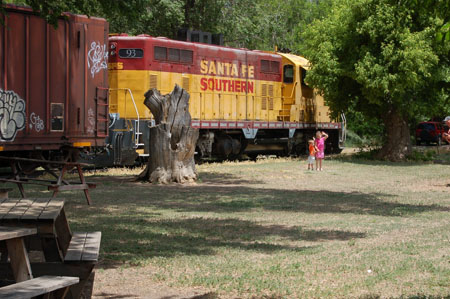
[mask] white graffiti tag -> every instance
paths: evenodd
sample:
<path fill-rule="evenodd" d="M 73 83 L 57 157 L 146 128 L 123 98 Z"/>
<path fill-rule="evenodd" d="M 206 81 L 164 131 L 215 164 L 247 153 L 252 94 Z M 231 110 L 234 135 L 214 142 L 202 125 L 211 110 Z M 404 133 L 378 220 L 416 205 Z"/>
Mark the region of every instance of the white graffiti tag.
<path fill-rule="evenodd" d="M 15 138 L 18 131 L 25 129 L 25 104 L 24 100 L 19 97 L 14 91 L 5 91 L 0 88 L 0 141 L 14 141 Z"/>
<path fill-rule="evenodd" d="M 87 132 L 90 134 L 94 134 L 95 116 L 94 110 L 91 108 L 89 108 L 88 111 L 88 120 L 89 124 L 87 128 Z"/>
<path fill-rule="evenodd" d="M 44 129 L 44 125 L 43 121 L 38 114 L 37 116 L 33 111 L 30 115 L 30 129 L 32 129 L 34 124 L 34 126 L 37 133 Z"/>
<path fill-rule="evenodd" d="M 91 47 L 88 53 L 88 60 L 87 62 L 91 72 L 92 78 L 102 69 L 107 69 L 107 63 L 108 53 L 106 50 L 106 45 L 101 45 L 99 41 L 98 43 L 94 41 L 94 42 L 91 43 Z"/>

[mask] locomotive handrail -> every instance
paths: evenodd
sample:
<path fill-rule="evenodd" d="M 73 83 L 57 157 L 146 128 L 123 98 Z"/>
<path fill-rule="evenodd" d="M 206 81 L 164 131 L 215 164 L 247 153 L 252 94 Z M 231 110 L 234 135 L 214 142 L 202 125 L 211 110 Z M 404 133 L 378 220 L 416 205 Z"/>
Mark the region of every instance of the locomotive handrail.
<path fill-rule="evenodd" d="M 127 88 L 110 88 L 110 91 L 120 91 L 120 90 L 124 91 L 128 91 L 130 94 L 132 101 L 133 104 L 136 112 L 137 120 L 139 121 L 140 118 L 138 110 L 132 93 L 131 89 Z"/>
<path fill-rule="evenodd" d="M 135 109 L 137 119 L 135 120 L 134 135 L 135 136 L 134 140 L 135 142 L 135 146 L 133 147 L 137 148 L 142 145 L 144 145 L 139 142 L 139 135 L 143 135 L 142 134 L 140 131 L 140 117 L 139 112 L 132 93 L 131 89 L 127 88 L 117 88 L 109 90 L 121 90 L 128 91 L 130 94 L 132 101 L 133 105 Z"/>
<path fill-rule="evenodd" d="M 293 99 L 294 97 L 294 93 L 296 86 L 298 82 L 296 81 L 294 84 L 294 85 L 291 92 L 290 98 Z"/>

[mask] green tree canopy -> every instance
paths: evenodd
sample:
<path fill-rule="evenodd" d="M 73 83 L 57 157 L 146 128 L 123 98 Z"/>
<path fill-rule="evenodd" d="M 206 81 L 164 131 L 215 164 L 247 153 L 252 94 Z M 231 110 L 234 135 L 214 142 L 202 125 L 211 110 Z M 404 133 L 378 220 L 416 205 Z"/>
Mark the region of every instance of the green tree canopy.
<path fill-rule="evenodd" d="M 111 33 L 145 34 L 175 38 L 179 28 L 187 28 L 223 34 L 225 43 L 230 46 L 264 50 L 273 50 L 276 45 L 280 49 L 298 50 L 302 44 L 298 40 L 299 34 L 316 18 L 326 15 L 329 10 L 331 0 L 312 1 L 308 0 L 288 0 L 284 1 L 272 0 L 137 0 L 120 1 L 100 0 L 0 0 L 2 2 L 29 5 L 50 23 L 55 25 L 58 17 L 65 11 L 99 17 L 103 17 L 109 21 Z"/>
<path fill-rule="evenodd" d="M 306 31 L 303 37 L 306 48 L 306 55 L 313 66 L 307 77 L 308 82 L 323 92 L 326 100 L 334 112 L 346 111 L 350 107 L 369 117 L 382 118 L 387 133 L 386 141 L 379 155 L 392 160 L 402 159 L 411 149 L 408 121 L 411 117 L 423 114 L 430 114 L 437 109 L 441 109 L 449 103 L 450 66 L 448 57 L 450 45 L 437 38 L 448 20 L 450 11 L 448 2 L 440 1 L 441 5 L 446 7 L 422 6 L 423 2 L 386 0 L 344 0 L 335 5 L 328 17 L 316 21 Z"/>
<path fill-rule="evenodd" d="M 66 11 L 79 14 L 85 14 L 89 16 L 103 17 L 109 21 L 111 33 L 121 33 L 123 32 L 135 35 L 144 33 L 156 36 L 176 37 L 179 28 L 194 28 L 214 32 L 220 19 L 221 9 L 225 1 L 223 0 L 214 1 L 202 0 L 133 0 L 121 1 L 99 0 L 0 0 L 2 2 L 29 5 L 51 24 L 55 25 L 58 17 L 60 17 L 61 13 Z"/>

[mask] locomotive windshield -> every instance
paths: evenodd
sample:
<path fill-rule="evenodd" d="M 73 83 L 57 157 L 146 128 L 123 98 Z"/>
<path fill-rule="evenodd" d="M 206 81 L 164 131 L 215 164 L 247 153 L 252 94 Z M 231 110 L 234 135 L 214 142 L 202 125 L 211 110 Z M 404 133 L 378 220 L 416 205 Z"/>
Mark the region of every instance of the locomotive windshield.
<path fill-rule="evenodd" d="M 293 83 L 294 79 L 294 69 L 293 65 L 285 65 L 283 69 L 283 79 L 284 83 Z"/>

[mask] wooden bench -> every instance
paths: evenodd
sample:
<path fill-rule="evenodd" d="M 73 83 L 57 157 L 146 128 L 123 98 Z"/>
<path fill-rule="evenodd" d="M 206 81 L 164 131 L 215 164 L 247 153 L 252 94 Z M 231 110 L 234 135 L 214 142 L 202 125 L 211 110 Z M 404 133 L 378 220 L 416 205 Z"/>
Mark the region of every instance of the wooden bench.
<path fill-rule="evenodd" d="M 66 255 L 63 262 L 30 262 L 34 277 L 50 276 L 57 276 L 61 275 L 80 278 L 78 282 L 70 286 L 65 297 L 71 299 L 79 298 L 83 292 L 84 297 L 89 298 L 92 292 L 95 276 L 95 267 L 98 262 L 101 239 L 101 232 L 95 232 L 87 233 L 75 232 L 72 236 Z M 12 278 L 12 273 L 10 268 L 0 264 L 0 272 L 6 273 L 8 277 Z"/>
<path fill-rule="evenodd" d="M 57 276 L 40 276 L 42 277 L 35 278 L 0 288 L 0 299 L 16 299 L 31 298 L 33 297 L 51 293 L 53 292 L 54 298 L 65 298 L 69 286 L 76 284 L 80 281 L 78 277 Z"/>
<path fill-rule="evenodd" d="M 0 182 L 7 183 L 13 183 L 17 185 L 23 198 L 26 198 L 23 184 L 31 184 L 47 186 L 49 191 L 53 191 L 53 198 L 61 191 L 76 190 L 83 190 L 88 204 L 90 205 L 91 201 L 89 193 L 89 189 L 95 188 L 96 184 L 86 182 L 82 171 L 82 167 L 90 166 L 90 164 L 62 161 L 52 161 L 40 159 L 34 159 L 14 157 L 4 157 L 0 156 L 0 161 L 4 161 L 10 163 L 11 172 L 8 177 L 0 177 Z M 23 165 L 28 165 L 32 168 L 42 167 L 44 173 L 47 173 L 54 177 L 56 180 L 39 179 L 28 175 L 30 173 L 21 169 Z M 64 179 L 65 174 L 72 169 L 76 169 L 79 177 L 79 182 L 70 182 Z"/>
<path fill-rule="evenodd" d="M 101 240 L 101 232 L 92 232 L 88 233 L 74 232 L 68 249 L 66 255 L 64 259 L 65 262 L 98 262 L 99 252 Z"/>
<path fill-rule="evenodd" d="M 77 298 L 83 292 L 84 298 L 91 298 L 95 275 L 95 267 L 98 262 L 101 239 L 101 232 L 91 232 L 87 233 L 83 232 L 74 232 L 68 249 L 65 257 L 64 262 L 68 267 L 72 266 L 77 268 L 81 272 L 78 272 L 78 277 L 80 277 L 80 281 L 78 285 L 71 288 L 70 290 L 72 298 Z"/>

